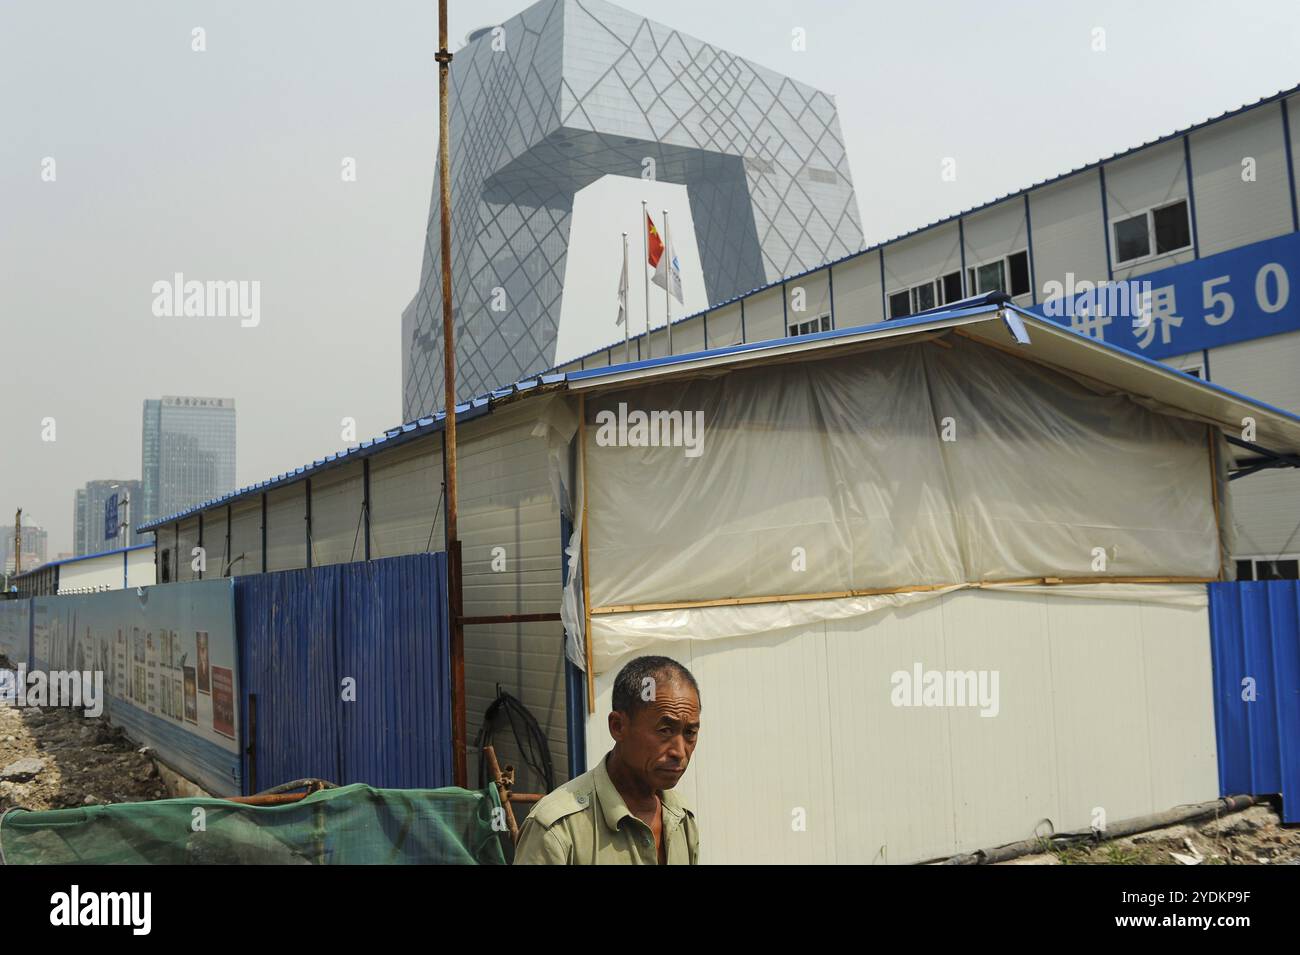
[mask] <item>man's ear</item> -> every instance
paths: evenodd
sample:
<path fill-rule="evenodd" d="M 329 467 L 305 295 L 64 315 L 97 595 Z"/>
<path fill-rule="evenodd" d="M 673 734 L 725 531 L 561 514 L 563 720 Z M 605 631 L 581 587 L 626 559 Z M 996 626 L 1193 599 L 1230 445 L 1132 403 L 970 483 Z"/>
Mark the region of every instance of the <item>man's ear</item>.
<path fill-rule="evenodd" d="M 611 737 L 617 742 L 621 741 L 628 727 L 628 719 L 624 713 L 617 711 L 611 711 L 608 717 L 608 727 Z"/>

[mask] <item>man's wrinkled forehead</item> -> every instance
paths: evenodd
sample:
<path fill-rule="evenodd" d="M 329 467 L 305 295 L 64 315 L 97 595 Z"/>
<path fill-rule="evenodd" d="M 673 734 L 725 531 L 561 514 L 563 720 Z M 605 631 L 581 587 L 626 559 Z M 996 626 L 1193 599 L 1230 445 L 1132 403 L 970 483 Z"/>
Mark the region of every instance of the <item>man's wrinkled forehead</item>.
<path fill-rule="evenodd" d="M 660 683 L 656 686 L 653 697 L 646 702 L 644 709 L 655 722 L 665 717 L 672 720 L 689 724 L 699 722 L 700 707 L 698 695 L 685 681 L 674 680 Z"/>

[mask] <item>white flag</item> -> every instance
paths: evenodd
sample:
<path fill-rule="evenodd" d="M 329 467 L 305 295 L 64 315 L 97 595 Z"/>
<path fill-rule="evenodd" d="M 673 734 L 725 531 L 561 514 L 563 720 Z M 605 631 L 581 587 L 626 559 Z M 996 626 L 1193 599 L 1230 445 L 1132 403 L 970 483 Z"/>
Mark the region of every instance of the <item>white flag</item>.
<path fill-rule="evenodd" d="M 628 270 L 626 239 L 625 238 L 624 249 L 624 256 L 618 294 L 618 310 L 616 324 L 621 326 L 626 322 L 627 314 Z"/>
<path fill-rule="evenodd" d="M 673 297 L 677 299 L 679 303 L 684 303 L 683 291 L 680 268 L 680 263 L 669 238 L 665 252 L 660 258 L 652 278 L 653 283 L 668 290 Z"/>

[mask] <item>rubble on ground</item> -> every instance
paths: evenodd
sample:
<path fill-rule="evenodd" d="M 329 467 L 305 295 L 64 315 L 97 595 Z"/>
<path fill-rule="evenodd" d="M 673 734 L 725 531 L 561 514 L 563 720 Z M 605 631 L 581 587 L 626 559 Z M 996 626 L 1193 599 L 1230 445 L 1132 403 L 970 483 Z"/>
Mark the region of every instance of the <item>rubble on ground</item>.
<path fill-rule="evenodd" d="M 1112 841 L 1081 845 L 1022 857 L 1003 864 L 1081 864 L 1254 865 L 1263 864 L 1300 865 L 1300 827 L 1283 825 L 1276 811 L 1268 805 L 1256 805 L 1242 811 L 1206 821 L 1182 824 L 1137 834 Z"/>
<path fill-rule="evenodd" d="M 15 806 L 32 810 L 59 809 L 117 802 L 135 802 L 166 798 L 168 794 L 151 757 L 138 751 L 120 728 L 111 727 L 105 718 L 87 718 L 77 709 L 57 707 L 20 707 L 0 702 L 0 812 Z"/>

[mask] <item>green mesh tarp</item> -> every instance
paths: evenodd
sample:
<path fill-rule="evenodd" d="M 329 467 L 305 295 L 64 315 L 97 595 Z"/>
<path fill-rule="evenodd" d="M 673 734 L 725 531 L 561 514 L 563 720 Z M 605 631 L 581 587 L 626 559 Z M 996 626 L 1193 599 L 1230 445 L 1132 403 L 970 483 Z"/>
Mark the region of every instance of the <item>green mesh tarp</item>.
<path fill-rule="evenodd" d="M 254 807 L 213 798 L 186 798 L 35 812 L 11 809 L 0 818 L 0 861 L 11 864 L 504 864 L 501 834 L 492 827 L 500 806 L 494 787 L 479 791 L 450 788 L 431 790 L 392 790 L 356 784 L 314 793 L 298 802 L 272 807 Z"/>

